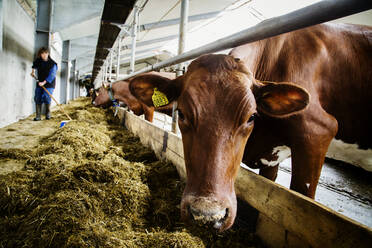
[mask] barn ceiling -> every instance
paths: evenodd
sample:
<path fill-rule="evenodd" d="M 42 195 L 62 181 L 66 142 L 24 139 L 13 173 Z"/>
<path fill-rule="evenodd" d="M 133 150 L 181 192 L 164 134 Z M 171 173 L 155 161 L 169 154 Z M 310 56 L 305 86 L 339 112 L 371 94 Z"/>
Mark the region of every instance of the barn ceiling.
<path fill-rule="evenodd" d="M 159 55 L 164 52 L 160 49 L 169 41 L 178 39 L 180 10 L 181 6 L 181 0 L 138 0 L 135 5 L 141 8 L 139 18 L 139 30 L 137 38 L 137 51 L 138 56 L 136 68 L 148 65 L 148 61 L 159 61 Z M 233 4 L 240 1 L 234 0 L 216 0 L 212 1 L 208 0 L 191 0 L 189 6 L 189 19 L 188 30 L 201 25 L 207 21 L 218 16 L 224 10 Z M 98 41 L 97 49 L 108 48 L 112 48 L 116 41 L 119 33 L 122 45 L 120 61 L 128 61 L 130 57 L 129 53 L 131 48 L 132 38 L 126 33 L 119 29 L 119 32 L 113 29 L 111 33 L 113 33 L 112 37 L 116 37 L 114 41 L 111 40 L 103 46 L 103 41 Z M 124 24 L 130 26 L 133 21 L 133 11 L 131 11 Z M 126 73 L 129 65 L 127 62 L 121 65 L 121 73 Z M 93 77 L 96 78 L 99 72 L 99 67 L 95 66 L 93 72 Z M 97 61 L 100 60 L 107 58 L 98 56 L 106 54 L 96 54 Z"/>

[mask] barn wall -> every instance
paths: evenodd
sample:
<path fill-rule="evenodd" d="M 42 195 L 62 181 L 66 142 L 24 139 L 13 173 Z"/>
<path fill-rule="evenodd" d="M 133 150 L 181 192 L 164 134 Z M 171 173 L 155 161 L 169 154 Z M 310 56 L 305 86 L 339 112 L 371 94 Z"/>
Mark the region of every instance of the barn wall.
<path fill-rule="evenodd" d="M 35 108 L 33 98 L 34 96 L 35 82 L 30 76 L 32 63 L 34 59 L 35 35 L 35 21 L 22 7 L 17 1 L 11 0 L 1 0 L 2 4 L 2 10 L 0 9 L 2 24 L 2 33 L 2 49 L 0 49 L 0 97 L 1 101 L 0 108 L 0 128 L 26 117 L 35 112 Z M 56 83 L 56 88 L 53 95 L 59 101 L 61 97 L 60 80 L 61 75 L 60 71 L 61 67 L 61 41 L 59 35 L 53 35 L 50 54 L 53 59 L 57 62 L 59 71 L 57 72 Z M 52 106 L 56 104 L 52 101 Z"/>
<path fill-rule="evenodd" d="M 34 112 L 33 95 L 35 84 L 30 76 L 32 63 L 34 55 L 35 25 L 34 21 L 22 8 L 17 1 L 11 0 L 2 0 L 2 19 L 3 23 L 2 38 L 3 42 L 2 47 L 3 48 L 0 52 L 0 97 L 1 101 L 0 108 L 0 127 L 4 126 L 25 117 Z"/>

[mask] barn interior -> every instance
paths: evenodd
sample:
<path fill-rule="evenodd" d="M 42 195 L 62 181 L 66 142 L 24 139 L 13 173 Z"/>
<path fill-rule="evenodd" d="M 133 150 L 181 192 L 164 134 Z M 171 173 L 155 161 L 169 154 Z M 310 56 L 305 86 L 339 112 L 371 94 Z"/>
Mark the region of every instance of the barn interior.
<path fill-rule="evenodd" d="M 141 73 L 154 70 L 182 75 L 192 60 L 205 53 L 229 53 L 238 38 L 237 34 L 243 35 L 245 31 L 255 32 L 255 27 L 271 21 L 293 30 L 323 22 L 348 23 L 372 26 L 372 5 L 357 1 L 282 0 L 220 0 L 216 1 L 166 0 L 0 0 L 0 88 L 2 103 L 0 107 L 0 199 L 1 247 L 258 247 L 347 247 L 352 244 L 367 248 L 372 240 L 372 172 L 354 165 L 347 157 L 335 157 L 336 150 L 330 150 L 323 166 L 314 200 L 289 190 L 291 175 L 291 158 L 284 160 L 280 165 L 277 179 L 274 183 L 259 176 L 257 171 L 242 163 L 235 187 L 238 197 L 238 215 L 233 228 L 222 234 L 203 227 L 190 227 L 180 221 L 179 207 L 186 178 L 181 133 L 174 118 L 155 111 L 153 123 L 146 121 L 143 116 L 135 116 L 128 108 L 122 107 L 103 109 L 92 106 L 89 90 L 101 88 L 103 82 L 114 82 Z M 57 63 L 56 86 L 53 95 L 51 120 L 38 122 L 33 121 L 35 114 L 34 94 L 36 83 L 30 75 L 37 51 L 42 47 L 49 48 L 50 57 Z M 323 13 L 328 6 L 336 12 L 305 22 L 298 21 L 298 26 L 284 23 L 291 14 L 304 8 L 309 10 L 297 13 Z M 371 163 L 370 150 L 356 155 Z M 230 44 L 225 37 L 234 37 Z M 217 48 L 219 42 L 228 44 Z"/>

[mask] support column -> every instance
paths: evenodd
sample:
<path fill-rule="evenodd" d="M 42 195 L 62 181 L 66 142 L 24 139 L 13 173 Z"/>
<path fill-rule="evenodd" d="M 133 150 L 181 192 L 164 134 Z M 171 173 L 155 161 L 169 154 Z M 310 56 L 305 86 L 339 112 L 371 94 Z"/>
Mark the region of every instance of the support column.
<path fill-rule="evenodd" d="M 4 7 L 3 0 L 0 0 L 0 53 L 3 49 L 3 15 L 4 11 L 3 9 Z"/>
<path fill-rule="evenodd" d="M 71 62 L 70 73 L 70 78 L 69 83 L 71 87 L 70 88 L 70 96 L 71 96 L 70 100 L 76 99 L 75 98 L 75 72 L 76 60 L 72 60 Z"/>
<path fill-rule="evenodd" d="M 69 65 L 69 56 L 71 44 L 70 46 L 70 40 L 65 40 L 64 42 L 63 40 L 62 53 L 61 73 L 61 78 L 60 97 L 60 102 L 63 103 L 67 103 L 69 99 L 69 80 L 70 76 Z"/>
<path fill-rule="evenodd" d="M 127 73 L 129 74 L 133 73 L 135 68 L 135 57 L 136 45 L 137 29 L 138 21 L 139 9 L 136 5 L 134 8 L 134 17 L 132 25 L 132 43 L 131 54 L 130 67 L 130 71 Z"/>
<path fill-rule="evenodd" d="M 178 56 L 184 52 L 185 48 L 188 18 L 189 4 L 189 0 L 182 0 L 181 7 L 181 13 L 179 33 Z M 173 105 L 172 112 L 172 132 L 176 133 L 177 131 L 178 115 L 177 107 L 177 103 L 176 101 Z M 177 70 L 176 75 L 179 76 L 183 74 L 183 68 L 184 64 L 180 63 Z"/>
<path fill-rule="evenodd" d="M 119 78 L 120 70 L 120 58 L 121 42 L 121 37 L 119 37 L 118 40 L 118 44 L 117 57 L 117 61 L 116 76 L 116 82 Z"/>
<path fill-rule="evenodd" d="M 75 98 L 80 97 L 80 92 L 79 77 L 79 70 L 78 70 L 76 71 L 75 72 L 75 77 L 76 93 Z"/>
<path fill-rule="evenodd" d="M 35 54 L 42 47 L 46 47 L 50 48 L 51 42 L 52 19 L 53 12 L 54 0 L 37 0 L 37 5 L 36 24 L 36 28 L 35 49 Z"/>

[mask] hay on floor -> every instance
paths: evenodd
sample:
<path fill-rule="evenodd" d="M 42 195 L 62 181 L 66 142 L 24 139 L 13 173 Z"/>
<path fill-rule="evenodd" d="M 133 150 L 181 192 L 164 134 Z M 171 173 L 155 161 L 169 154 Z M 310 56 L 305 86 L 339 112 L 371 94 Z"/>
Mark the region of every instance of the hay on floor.
<path fill-rule="evenodd" d="M 114 123 L 111 112 L 91 107 L 88 99 L 80 99 L 65 107 L 74 120 L 48 137 L 44 138 L 36 150 L 24 152 L 16 149 L 0 150 L 0 160 L 13 159 L 25 163 L 24 169 L 4 175 L 0 175 L 0 247 L 247 247 L 260 245 L 254 235 L 247 230 L 234 228 L 222 234 L 199 227 L 187 227 L 180 223 L 179 206 L 184 185 L 180 180 L 174 165 L 157 160 L 153 152 L 141 145 L 138 139 L 118 125 Z M 54 112 L 56 120 L 63 119 L 62 113 Z"/>

